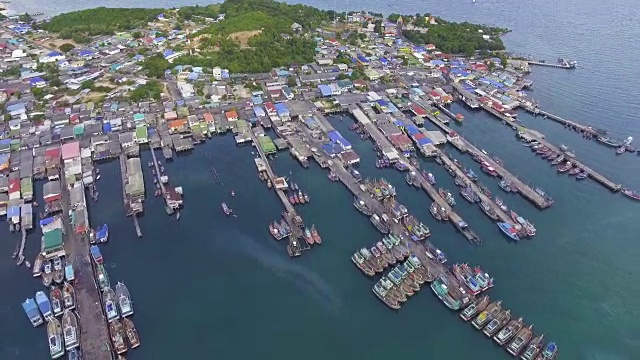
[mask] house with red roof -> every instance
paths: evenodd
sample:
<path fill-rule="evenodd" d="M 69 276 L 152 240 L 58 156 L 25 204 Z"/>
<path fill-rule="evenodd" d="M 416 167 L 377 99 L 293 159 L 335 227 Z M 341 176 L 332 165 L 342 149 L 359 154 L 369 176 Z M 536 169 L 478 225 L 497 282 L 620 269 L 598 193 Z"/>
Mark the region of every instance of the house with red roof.
<path fill-rule="evenodd" d="M 226 119 L 229 121 L 237 121 L 238 119 L 238 115 L 236 111 L 234 110 L 232 110 L 225 113 Z"/>

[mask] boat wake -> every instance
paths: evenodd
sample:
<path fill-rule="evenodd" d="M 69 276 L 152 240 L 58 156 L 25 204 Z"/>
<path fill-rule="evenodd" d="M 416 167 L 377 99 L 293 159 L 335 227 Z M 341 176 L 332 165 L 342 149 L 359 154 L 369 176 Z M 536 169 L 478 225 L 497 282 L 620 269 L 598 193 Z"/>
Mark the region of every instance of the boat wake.
<path fill-rule="evenodd" d="M 309 269 L 294 262 L 282 251 L 278 256 L 278 248 L 268 248 L 251 237 L 240 235 L 236 244 L 242 244 L 239 246 L 235 246 L 234 249 L 238 249 L 245 255 L 256 261 L 263 267 L 274 274 L 280 279 L 294 284 L 299 289 L 304 292 L 313 296 L 317 301 L 320 304 L 333 312 L 339 312 L 343 306 L 343 302 L 337 291 L 318 274 L 309 270 Z"/>

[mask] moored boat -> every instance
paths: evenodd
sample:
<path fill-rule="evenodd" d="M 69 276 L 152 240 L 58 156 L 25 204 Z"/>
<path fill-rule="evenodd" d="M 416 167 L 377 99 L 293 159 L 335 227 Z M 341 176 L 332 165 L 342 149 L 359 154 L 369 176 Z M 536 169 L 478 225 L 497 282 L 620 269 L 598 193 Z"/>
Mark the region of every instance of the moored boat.
<path fill-rule="evenodd" d="M 52 311 L 54 316 L 57 316 L 62 315 L 63 311 L 62 295 L 62 291 L 58 288 L 57 287 L 53 287 L 50 291 L 51 305 Z"/>
<path fill-rule="evenodd" d="M 589 174 L 587 172 L 583 171 L 576 176 L 576 180 L 583 180 L 588 178 L 589 176 Z"/>
<path fill-rule="evenodd" d="M 470 202 L 470 203 L 474 203 L 475 202 L 473 197 L 471 193 L 473 190 L 469 187 L 464 187 L 466 188 L 461 188 L 459 191 L 463 198 Z"/>
<path fill-rule="evenodd" d="M 371 211 L 364 201 L 355 196 L 354 197 L 353 205 L 362 213 L 368 216 L 369 216 L 373 215 L 373 211 Z"/>
<path fill-rule="evenodd" d="M 124 354 L 127 350 L 127 346 L 124 339 L 124 330 L 122 324 L 119 320 L 116 319 L 109 324 L 109 330 L 114 350 L 115 350 L 117 354 Z"/>
<path fill-rule="evenodd" d="M 557 346 L 555 342 L 551 342 L 547 344 L 547 345 L 542 351 L 542 353 L 535 359 L 544 360 L 552 360 L 556 358 L 558 350 Z"/>
<path fill-rule="evenodd" d="M 101 291 L 105 291 L 106 289 L 110 287 L 110 282 L 106 270 L 102 264 L 101 264 L 97 266 L 97 274 L 98 282 Z"/>
<path fill-rule="evenodd" d="M 90 250 L 92 257 L 96 264 L 103 264 L 103 258 L 101 253 L 97 245 L 92 245 L 90 248 Z"/>
<path fill-rule="evenodd" d="M 506 348 L 509 353 L 514 356 L 518 356 L 520 353 L 529 342 L 533 334 L 532 329 L 533 325 L 527 326 L 529 327 L 524 327 L 518 331 L 514 338 L 508 345 Z"/>
<path fill-rule="evenodd" d="M 378 249 L 381 254 L 381 255 L 386 262 L 391 265 L 396 263 L 396 260 L 389 250 L 382 241 L 378 241 L 376 244 L 376 248 Z"/>
<path fill-rule="evenodd" d="M 269 230 L 272 236 L 277 240 L 281 240 L 283 237 L 278 228 L 276 223 L 270 223 L 269 226 Z"/>
<path fill-rule="evenodd" d="M 388 234 L 389 232 L 389 227 L 383 223 L 382 219 L 376 214 L 373 214 L 370 218 L 370 220 L 375 227 L 382 233 L 384 234 Z"/>
<path fill-rule="evenodd" d="M 434 185 L 436 184 L 436 180 L 435 176 L 431 173 L 430 172 L 426 174 L 426 179 L 429 184 Z"/>
<path fill-rule="evenodd" d="M 313 240 L 316 244 L 320 244 L 322 243 L 322 239 L 319 234 L 315 226 L 316 225 L 312 225 L 311 230 L 311 235 L 313 239 Z"/>
<path fill-rule="evenodd" d="M 446 208 L 442 207 L 440 207 L 440 216 L 441 216 L 443 221 L 449 221 L 449 214 Z"/>
<path fill-rule="evenodd" d="M 103 303 L 105 308 L 105 312 L 107 316 L 107 321 L 111 322 L 119 318 L 119 314 L 116 303 L 116 299 L 115 292 L 110 288 L 106 288 L 103 293 Z"/>
<path fill-rule="evenodd" d="M 300 204 L 304 204 L 305 202 L 305 200 L 303 192 L 300 190 L 299 190 L 297 195 L 298 201 Z"/>
<path fill-rule="evenodd" d="M 62 334 L 62 328 L 60 323 L 57 319 L 52 317 L 47 325 L 47 329 L 48 341 L 51 358 L 55 359 L 59 358 L 64 355 L 65 351 L 63 343 Z"/>
<path fill-rule="evenodd" d="M 131 316 L 134 312 L 132 303 L 129 291 L 125 284 L 119 281 L 116 286 L 115 291 L 117 303 L 120 313 L 123 317 Z"/>
<path fill-rule="evenodd" d="M 70 283 L 66 283 L 63 285 L 62 292 L 63 304 L 64 308 L 70 310 L 75 309 L 76 305 L 75 291 L 73 287 Z"/>
<path fill-rule="evenodd" d="M 491 337 L 495 334 L 511 319 L 511 315 L 510 310 L 503 310 L 491 320 L 483 330 L 483 332 L 486 336 Z"/>
<path fill-rule="evenodd" d="M 551 165 L 556 166 L 554 165 L 558 165 L 564 161 L 565 159 L 564 155 L 560 155 L 551 162 Z"/>
<path fill-rule="evenodd" d="M 398 300 L 391 296 L 388 295 L 389 291 L 382 286 L 381 282 L 377 282 L 372 289 L 372 290 L 377 297 L 390 308 L 396 310 L 400 308 L 400 305 Z"/>
<path fill-rule="evenodd" d="M 527 220 L 526 220 L 513 211 L 510 211 L 510 215 L 512 219 L 516 224 L 520 225 L 528 237 L 529 236 L 535 236 L 536 232 L 536 228 L 535 227 L 532 223 Z"/>
<path fill-rule="evenodd" d="M 80 333 L 78 325 L 78 320 L 76 315 L 73 311 L 69 310 L 65 310 L 62 319 L 62 328 L 64 339 L 65 347 L 67 351 L 80 346 L 79 335 Z"/>
<path fill-rule="evenodd" d="M 639 193 L 634 190 L 627 188 L 622 189 L 622 194 L 634 200 L 640 201 L 640 193 Z"/>
<path fill-rule="evenodd" d="M 501 301 L 497 301 L 488 305 L 472 322 L 472 324 L 475 328 L 479 330 L 483 328 L 487 324 L 497 315 L 501 312 Z"/>
<path fill-rule="evenodd" d="M 563 173 L 569 171 L 573 166 L 571 162 L 567 162 L 557 170 L 559 173 Z"/>
<path fill-rule="evenodd" d="M 49 299 L 45 294 L 45 293 L 41 291 L 37 291 L 35 295 L 35 300 L 40 311 L 46 320 L 47 319 L 53 318 L 53 315 L 51 309 L 51 304 Z"/>
<path fill-rule="evenodd" d="M 480 201 L 480 206 L 484 213 L 493 220 L 498 220 L 499 218 L 497 214 L 493 209 L 490 204 L 484 201 Z"/>
<path fill-rule="evenodd" d="M 304 238 L 308 245 L 312 245 L 314 244 L 314 240 L 310 230 L 307 226 L 304 231 Z"/>
<path fill-rule="evenodd" d="M 475 301 L 469 305 L 461 312 L 459 316 L 465 321 L 469 321 L 480 312 L 484 310 L 489 304 L 489 296 L 485 296 Z"/>
<path fill-rule="evenodd" d="M 575 176 L 579 174 L 583 171 L 580 167 L 573 167 L 568 173 L 569 176 Z"/>
<path fill-rule="evenodd" d="M 501 210 L 505 212 L 509 210 L 508 208 L 502 199 L 496 196 L 495 199 L 495 204 L 499 206 Z"/>
<path fill-rule="evenodd" d="M 513 319 L 502 329 L 493 338 L 499 345 L 503 346 L 508 342 L 514 337 L 516 333 L 518 333 L 523 326 L 523 318 Z"/>
<path fill-rule="evenodd" d="M 96 241 L 100 243 L 104 243 L 108 241 L 108 237 L 109 233 L 107 224 L 106 223 L 97 229 L 96 234 Z"/>
<path fill-rule="evenodd" d="M 512 225 L 508 223 L 502 222 L 497 223 L 497 224 L 501 231 L 510 238 L 515 241 L 519 241 L 520 240 L 517 229 Z"/>
<path fill-rule="evenodd" d="M 536 356 L 540 353 L 541 350 L 544 345 L 544 334 L 537 336 L 532 340 L 529 343 L 526 348 L 526 349 L 520 357 L 521 360 L 535 360 Z"/>
<path fill-rule="evenodd" d="M 372 267 L 375 272 L 382 272 L 384 269 L 383 265 L 378 261 L 378 259 L 373 256 L 369 250 L 363 247 L 360 251 L 360 253 L 368 264 Z"/>
<path fill-rule="evenodd" d="M 447 285 L 443 277 L 439 276 L 431 283 L 430 287 L 436 295 L 449 309 L 454 310 L 459 310 L 461 306 L 460 301 L 456 300 L 449 294 L 449 290 Z"/>
<path fill-rule="evenodd" d="M 364 274 L 369 276 L 373 276 L 375 273 L 374 269 L 365 261 L 365 259 L 360 252 L 355 252 L 352 256 L 352 261 Z"/>
<path fill-rule="evenodd" d="M 501 188 L 506 192 L 511 192 L 512 190 L 510 181 L 504 178 L 499 182 L 500 189 Z"/>
<path fill-rule="evenodd" d="M 430 206 L 430 211 L 433 217 L 437 220 L 441 221 L 442 219 L 442 217 L 440 213 L 439 208 L 437 203 L 433 202 Z"/>
<path fill-rule="evenodd" d="M 54 257 L 53 274 L 53 279 L 56 283 L 61 284 L 64 280 L 64 266 L 61 258 L 60 257 L 56 257 L 55 259 Z"/>
<path fill-rule="evenodd" d="M 34 299 L 28 297 L 22 304 L 23 309 L 25 313 L 34 327 L 40 326 L 43 322 L 43 319 L 38 308 L 38 306 Z"/>
<path fill-rule="evenodd" d="M 122 321 L 127 340 L 132 349 L 137 348 L 140 344 L 140 342 L 138 334 L 134 324 L 133 321 L 128 318 L 124 318 Z"/>

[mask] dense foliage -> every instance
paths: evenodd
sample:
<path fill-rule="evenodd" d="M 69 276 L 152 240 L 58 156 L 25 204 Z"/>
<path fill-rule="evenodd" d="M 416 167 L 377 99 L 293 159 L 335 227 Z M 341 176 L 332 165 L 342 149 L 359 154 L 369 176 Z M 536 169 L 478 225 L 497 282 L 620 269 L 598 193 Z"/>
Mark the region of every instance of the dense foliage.
<path fill-rule="evenodd" d="M 110 8 L 101 7 L 91 9 L 76 11 L 55 16 L 49 21 L 42 25 L 43 29 L 60 34 L 61 38 L 72 39 L 77 42 L 88 42 L 88 36 L 105 35 L 113 34 L 114 32 L 130 30 L 144 26 L 162 12 L 162 9 L 118 8 Z"/>
<path fill-rule="evenodd" d="M 220 4 L 212 4 L 214 5 L 199 6 L 199 5 L 183 7 L 179 8 L 178 15 L 181 18 L 185 20 L 191 20 L 195 17 L 212 18 L 216 18 L 220 12 Z"/>
<path fill-rule="evenodd" d="M 164 76 L 164 72 L 171 67 L 170 63 L 160 54 L 156 54 L 145 59 L 141 65 L 146 74 L 151 77 L 160 78 Z"/>
<path fill-rule="evenodd" d="M 130 101 L 135 102 L 145 101 L 150 99 L 157 100 L 161 99 L 161 94 L 164 88 L 161 82 L 156 80 L 152 80 L 137 88 L 130 92 L 129 97 Z"/>
<path fill-rule="evenodd" d="M 176 63 L 210 67 L 219 66 L 228 69 L 232 72 L 243 72 L 247 73 L 268 71 L 276 67 L 284 66 L 293 63 L 304 63 L 313 61 L 316 45 L 314 41 L 303 37 L 294 36 L 291 26 L 294 22 L 299 24 L 305 29 L 311 29 L 323 22 L 332 18 L 332 13 L 301 5 L 290 5 L 270 0 L 227 0 L 220 7 L 220 12 L 225 14 L 225 20 L 211 25 L 197 34 L 200 38 L 199 47 L 202 52 L 200 56 L 184 56 L 174 61 Z M 230 35 L 249 31 L 260 31 L 248 39 L 245 47 L 229 38 Z"/>
<path fill-rule="evenodd" d="M 438 18 L 436 20 L 437 24 L 425 24 L 428 28 L 428 32 L 422 32 L 411 30 L 407 30 L 403 31 L 403 35 L 416 44 L 434 44 L 440 50 L 446 53 L 462 53 L 470 55 L 479 50 L 484 50 L 493 51 L 505 49 L 504 45 L 499 36 L 504 33 L 506 29 L 497 28 L 463 22 L 464 23 L 447 22 Z M 490 40 L 483 39 L 483 35 L 487 35 L 492 36 Z"/>

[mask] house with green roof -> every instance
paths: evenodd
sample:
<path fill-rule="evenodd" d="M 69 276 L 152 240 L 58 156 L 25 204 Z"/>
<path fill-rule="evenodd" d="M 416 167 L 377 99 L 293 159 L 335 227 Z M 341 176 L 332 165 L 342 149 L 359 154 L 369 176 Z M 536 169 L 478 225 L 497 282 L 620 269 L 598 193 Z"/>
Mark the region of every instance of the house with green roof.
<path fill-rule="evenodd" d="M 63 238 L 62 229 L 56 228 L 43 234 L 43 242 L 42 251 L 45 258 L 56 256 L 61 252 L 64 252 Z"/>
<path fill-rule="evenodd" d="M 139 144 L 149 143 L 147 125 L 145 124 L 138 124 L 137 126 L 136 124 L 136 129 L 134 135 L 134 141 Z"/>

